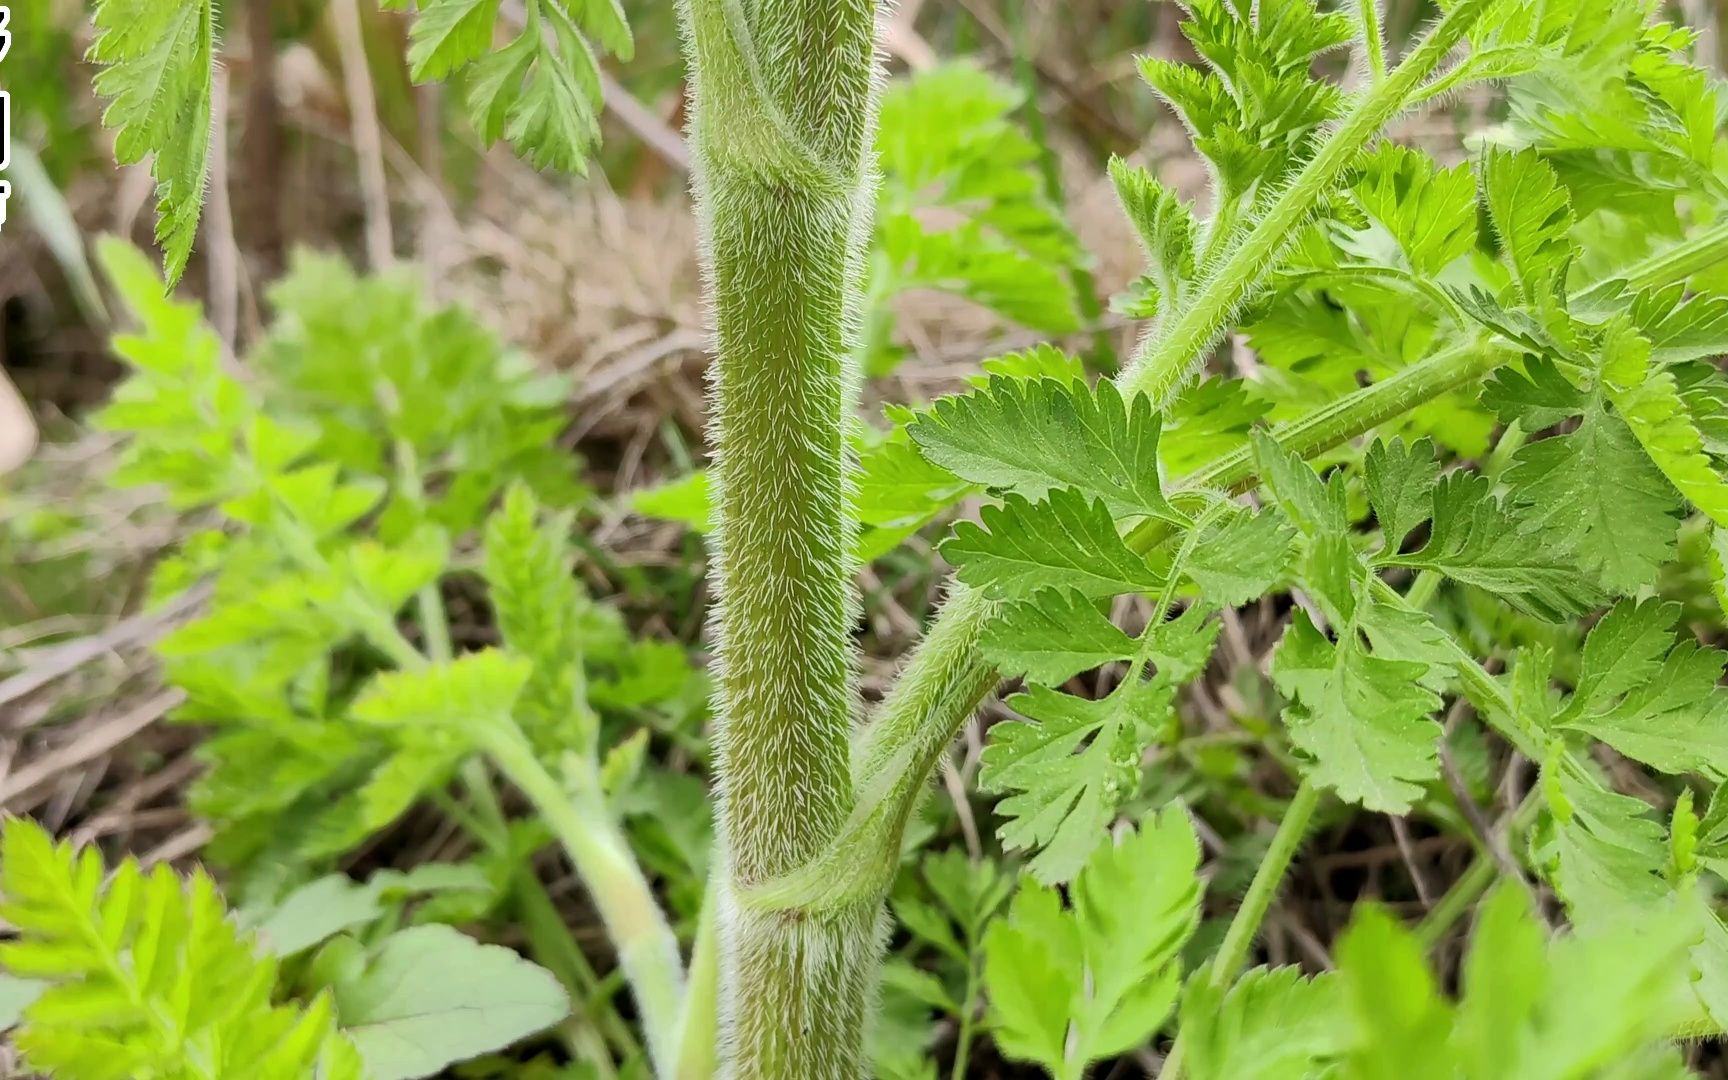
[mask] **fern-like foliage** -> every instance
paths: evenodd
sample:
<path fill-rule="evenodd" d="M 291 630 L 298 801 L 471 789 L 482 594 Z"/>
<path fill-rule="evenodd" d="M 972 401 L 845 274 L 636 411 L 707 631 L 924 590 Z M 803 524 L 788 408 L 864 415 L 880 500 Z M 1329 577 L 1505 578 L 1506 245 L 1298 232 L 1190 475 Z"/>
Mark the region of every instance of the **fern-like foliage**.
<path fill-rule="evenodd" d="M 866 369 L 869 374 L 886 374 L 902 357 L 891 339 L 893 297 L 910 289 L 932 289 L 964 297 L 1018 324 L 1047 333 L 1062 334 L 1078 328 L 1081 308 L 1072 273 L 1086 258 L 1061 209 L 1050 200 L 1038 170 L 1039 149 L 1013 118 L 1022 100 L 1017 90 L 971 63 L 953 62 L 892 82 L 883 95 L 876 147 L 882 176 L 871 270 Z"/>
<path fill-rule="evenodd" d="M 188 694 L 175 719 L 211 728 L 199 751 L 208 767 L 191 794 L 196 809 L 217 828 L 209 853 L 265 896 L 386 827 L 418 800 L 441 789 L 479 747 L 460 722 L 434 723 L 433 699 L 482 661 L 441 655 L 440 581 L 451 571 L 457 538 L 485 532 L 485 571 L 511 652 L 496 655 L 518 673 L 510 686 L 482 696 L 487 715 L 516 725 L 550 763 L 567 751 L 598 754 L 598 721 L 588 693 L 607 694 L 612 712 L 632 715 L 701 700 L 684 657 L 630 642 L 620 620 L 587 601 L 570 573 L 566 508 L 584 499 L 569 455 L 555 448 L 563 381 L 541 376 L 459 309 L 430 309 L 406 277 L 359 278 L 335 260 L 303 256 L 273 294 L 280 316 L 248 361 L 254 378 L 244 383 L 223 369 L 218 342 L 192 307 L 163 297 L 161 282 L 137 251 L 115 242 L 102 247 L 103 262 L 140 324 L 116 346 L 135 369 L 96 421 L 125 437 L 115 481 L 157 486 L 176 507 L 217 510 L 221 520 L 161 564 L 151 584 L 161 598 L 208 580 L 213 593 L 205 611 L 158 644 L 170 681 Z M 431 688 L 415 711 L 378 705 L 388 680 L 411 677 Z"/>
<path fill-rule="evenodd" d="M 411 74 L 417 82 L 442 80 L 460 72 L 467 72 L 467 103 L 472 122 L 486 144 L 504 138 L 534 165 L 584 173 L 589 155 L 600 140 L 599 114 L 602 100 L 598 61 L 590 39 L 621 60 L 629 60 L 635 47 L 619 0 L 525 0 L 525 22 L 502 47 L 495 45 L 501 6 L 498 0 L 380 0 L 383 8 L 416 9 L 408 53 Z"/>
<path fill-rule="evenodd" d="M 0 966 L 13 975 L 44 981 L 47 987 L 24 1012 L 22 1027 L 12 1036 L 28 1067 L 67 1080 L 226 1080 L 363 1080 L 365 1072 L 356 1048 L 336 1029 L 331 998 L 323 994 L 305 1006 L 275 1003 L 277 964 L 234 926 L 212 881 L 200 871 L 183 880 L 162 864 L 147 872 L 128 859 L 108 875 L 94 849 L 76 853 L 30 821 L 11 819 L 0 836 L 0 913 L 20 936 L 0 946 Z"/>
<path fill-rule="evenodd" d="M 91 12 L 96 31 L 87 59 L 103 67 L 95 80 L 95 90 L 109 101 L 102 122 L 116 132 L 115 152 L 120 164 L 138 163 L 153 154 L 152 171 L 157 183 L 157 239 L 164 249 L 167 276 L 172 283 L 185 270 L 196 236 L 204 195 L 212 125 L 211 102 L 217 12 L 214 0 L 100 0 Z"/>

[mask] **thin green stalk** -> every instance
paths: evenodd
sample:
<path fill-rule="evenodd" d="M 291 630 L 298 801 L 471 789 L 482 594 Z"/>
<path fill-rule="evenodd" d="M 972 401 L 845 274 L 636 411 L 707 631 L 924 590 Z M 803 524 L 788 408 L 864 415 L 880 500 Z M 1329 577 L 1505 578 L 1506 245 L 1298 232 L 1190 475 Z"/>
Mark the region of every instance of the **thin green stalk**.
<path fill-rule="evenodd" d="M 1124 390 L 1146 394 L 1161 408 L 1188 377 L 1231 318 L 1266 278 L 1266 271 L 1339 177 L 1389 122 L 1410 104 L 1412 97 L 1495 0 L 1463 0 L 1444 14 L 1390 76 L 1368 90 L 1325 139 L 1292 181 L 1194 289 L 1191 302 L 1166 326 L 1160 325 L 1148 335 L 1125 375 Z"/>
<path fill-rule="evenodd" d="M 718 918 L 718 893 L 712 875 L 704 900 L 693 947 L 687 988 L 679 1032 L 679 1047 L 672 1074 L 673 1080 L 707 1080 L 715 1074 L 718 1066 L 719 962 Z"/>
<path fill-rule="evenodd" d="M 602 917 L 639 1010 L 652 1057 L 661 1072 L 669 1070 L 676 1055 L 677 1034 L 683 1002 L 683 975 L 678 943 L 621 832 L 597 797 L 579 811 L 567 791 L 541 764 L 529 743 L 513 725 L 495 723 L 480 730 L 476 737 L 501 771 L 520 789 L 565 848 Z"/>
<path fill-rule="evenodd" d="M 961 999 L 962 1007 L 957 1035 L 955 1054 L 950 1072 L 950 1080 L 965 1080 L 977 1016 L 978 970 L 976 963 L 969 960 L 964 994 Z"/>
<path fill-rule="evenodd" d="M 1384 37 L 1377 0 L 1358 0 L 1358 9 L 1362 35 L 1365 46 L 1365 58 L 1372 84 L 1377 84 L 1386 78 L 1386 65 L 1384 51 Z"/>
<path fill-rule="evenodd" d="M 600 992 L 600 980 L 568 929 L 543 883 L 528 864 L 513 867 L 510 882 L 510 900 L 528 936 L 532 956 L 556 974 L 582 1008 L 577 1021 L 598 1031 L 624 1061 L 640 1055 L 642 1049 L 633 1032 Z M 461 781 L 476 807 L 477 817 L 451 807 L 452 812 L 468 831 L 494 855 L 506 855 L 509 847 L 508 822 L 483 760 L 471 757 L 460 770 Z M 609 1060 L 599 1064 L 609 1068 Z"/>
<path fill-rule="evenodd" d="M 1320 799 L 1320 789 L 1305 778 L 1293 796 L 1242 901 L 1227 930 L 1225 938 L 1206 970 L 1205 978 L 1215 987 L 1225 987 L 1232 983 L 1244 964 L 1297 849 L 1305 837 Z M 1159 1075 L 1159 1080 L 1178 1080 L 1182 1073 L 1184 1052 L 1180 1031 Z"/>
<path fill-rule="evenodd" d="M 1429 950 L 1437 946 L 1455 924 L 1464 917 L 1480 897 L 1499 878 L 1501 867 L 1497 861 L 1484 853 L 1478 855 L 1465 872 L 1448 890 L 1417 926 L 1415 934 L 1424 949 Z M 1516 808 L 1507 827 L 1509 837 L 1516 837 L 1529 829 L 1534 823 L 1543 806 L 1540 788 L 1532 788 Z"/>
<path fill-rule="evenodd" d="M 1320 789 L 1305 778 L 1293 796 L 1243 899 L 1209 968 L 1209 977 L 1214 986 L 1226 986 L 1235 979 L 1249 953 L 1298 847 L 1306 836 L 1320 797 Z"/>

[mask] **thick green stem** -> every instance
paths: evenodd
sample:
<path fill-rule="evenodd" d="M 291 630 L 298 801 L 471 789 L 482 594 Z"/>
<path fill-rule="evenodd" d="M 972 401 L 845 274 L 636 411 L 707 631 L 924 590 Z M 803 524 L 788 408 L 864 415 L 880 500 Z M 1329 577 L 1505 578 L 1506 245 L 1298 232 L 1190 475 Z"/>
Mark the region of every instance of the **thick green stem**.
<path fill-rule="evenodd" d="M 1320 797 L 1320 789 L 1305 778 L 1299 786 L 1284 815 L 1216 954 L 1203 975 L 1215 987 L 1225 987 L 1232 983 L 1246 960 L 1297 849 L 1306 836 Z M 1182 1073 L 1184 1052 L 1180 1033 L 1159 1075 L 1159 1080 L 1178 1080 Z"/>
<path fill-rule="evenodd" d="M 877 1 L 873 0 L 684 0 L 681 10 L 695 83 L 690 144 L 715 342 L 711 433 L 716 490 L 715 558 L 719 818 L 726 858 L 718 892 L 723 1069 L 733 1077 L 852 1078 L 864 1075 L 863 1030 L 878 957 L 880 896 L 854 897 L 818 910 L 758 903 L 757 891 L 805 868 L 828 848 L 852 812 L 850 749 L 855 704 L 849 636 L 855 613 L 843 424 L 849 404 L 875 178 L 867 163 L 875 116 Z"/>
<path fill-rule="evenodd" d="M 1490 6 L 1494 0 L 1463 0 L 1446 13 L 1391 75 L 1369 89 L 1324 140 L 1291 182 L 1192 290 L 1193 301 L 1166 324 L 1152 329 L 1125 375 L 1124 390 L 1146 393 L 1160 408 L 1185 381 L 1235 313 L 1266 279 L 1268 269 L 1344 172 L 1392 118 L 1408 107 L 1415 93 Z"/>
<path fill-rule="evenodd" d="M 654 1061 L 661 1072 L 668 1072 L 675 1057 L 684 994 L 681 960 L 677 941 L 624 838 L 597 796 L 579 810 L 564 787 L 542 766 L 529 743 L 512 724 L 492 724 L 477 732 L 477 739 L 500 770 L 522 791 L 568 853 L 585 887 L 599 911 L 634 996 Z"/>

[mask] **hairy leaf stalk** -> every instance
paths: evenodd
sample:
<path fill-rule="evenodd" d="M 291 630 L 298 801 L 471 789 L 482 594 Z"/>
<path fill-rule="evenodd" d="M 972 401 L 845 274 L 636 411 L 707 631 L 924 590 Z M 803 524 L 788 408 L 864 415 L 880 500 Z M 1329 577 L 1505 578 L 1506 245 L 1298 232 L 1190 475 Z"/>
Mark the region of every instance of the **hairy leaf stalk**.
<path fill-rule="evenodd" d="M 726 861 L 719 889 L 721 1073 L 738 1077 L 862 1077 L 864 1024 L 879 951 L 880 897 L 872 894 L 790 906 L 765 902 L 758 893 L 820 857 L 846 822 L 853 803 L 850 752 L 854 697 L 849 635 L 856 609 L 849 552 L 855 527 L 845 506 L 848 468 L 843 438 L 875 181 L 867 156 L 876 112 L 876 0 L 683 0 L 682 14 L 694 77 L 693 174 L 715 340 L 711 436 L 717 489 L 714 567 L 718 603 L 712 627 L 718 665 L 720 823 Z"/>

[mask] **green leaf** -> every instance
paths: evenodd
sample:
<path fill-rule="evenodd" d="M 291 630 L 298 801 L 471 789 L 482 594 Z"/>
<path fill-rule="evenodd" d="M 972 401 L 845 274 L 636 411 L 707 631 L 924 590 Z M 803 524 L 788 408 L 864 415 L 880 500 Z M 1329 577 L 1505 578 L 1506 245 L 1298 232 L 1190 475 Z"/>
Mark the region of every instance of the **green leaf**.
<path fill-rule="evenodd" d="M 870 288 L 878 303 L 908 289 L 929 288 L 965 298 L 1025 326 L 1054 335 L 1077 329 L 1080 317 L 1072 270 L 1083 265 L 1084 254 L 1059 205 L 1050 199 L 1037 164 L 1042 151 L 1014 120 L 1022 100 L 1018 89 L 970 62 L 947 62 L 890 83 L 882 96 L 875 150 L 882 173 L 876 235 L 877 258 Z M 874 344 L 865 366 L 870 374 L 884 374 L 898 359 L 880 344 Z"/>
<path fill-rule="evenodd" d="M 461 656 L 451 661 L 405 671 L 384 673 L 374 678 L 348 711 L 357 721 L 385 727 L 422 726 L 454 732 L 510 717 L 515 701 L 533 672 L 530 661 L 493 648 Z"/>
<path fill-rule="evenodd" d="M 1565 189 L 1561 186 L 1552 167 L 1533 151 L 1511 152 L 1491 148 L 1485 156 L 1481 168 L 1485 200 L 1491 220 L 1525 303 L 1539 305 L 1564 289 L 1574 250 L 1570 234 L 1574 219 Z"/>
<path fill-rule="evenodd" d="M 1422 793 L 1422 785 L 1438 778 L 1437 741 L 1439 730 L 1430 718 L 1440 705 L 1440 698 L 1422 684 L 1429 665 L 1375 656 L 1353 632 L 1336 644 L 1328 641 L 1301 610 L 1296 611 L 1275 653 L 1271 673 L 1280 692 L 1293 699 L 1285 714 L 1293 742 L 1310 759 L 1309 778 L 1346 799 L 1380 812 L 1406 813 Z"/>
<path fill-rule="evenodd" d="M 1340 988 L 1360 1034 L 1348 1053 L 1343 1074 L 1353 1080 L 1452 1080 L 1457 1074 L 1446 1050 L 1454 1017 L 1451 1006 L 1441 995 L 1417 940 L 1376 903 L 1362 904 L 1335 948 Z"/>
<path fill-rule="evenodd" d="M 1538 618 L 1556 623 L 1586 613 L 1601 604 L 1602 593 L 1579 575 L 1564 551 L 1553 551 L 1540 534 L 1530 532 L 1490 493 L 1493 485 L 1486 476 L 1460 471 L 1445 476 L 1433 490 L 1433 526 L 1428 540 L 1419 550 L 1406 554 L 1383 554 L 1375 563 L 1432 570 L 1500 597 Z"/>
<path fill-rule="evenodd" d="M 1457 1018 L 1459 1041 L 1476 1075 L 1487 1076 L 1518 1056 L 1521 1022 L 1531 1015 L 1551 990 L 1547 965 L 1547 936 L 1524 889 L 1513 883 L 1503 883 L 1492 891 L 1479 906 L 1462 975 L 1463 997 Z"/>
<path fill-rule="evenodd" d="M 1292 522 L 1307 535 L 1342 535 L 1349 528 L 1342 485 L 1323 482 L 1308 463 L 1282 446 L 1265 431 L 1255 431 L 1252 436 L 1253 451 L 1258 473 Z"/>
<path fill-rule="evenodd" d="M 427 925 L 400 931 L 385 939 L 359 970 L 345 971 L 331 987 L 343 1030 L 360 1050 L 372 1080 L 403 1080 L 431 1076 L 451 1064 L 501 1049 L 568 1016 L 571 1005 L 561 985 L 550 973 L 503 947 L 482 944 L 444 925 Z"/>
<path fill-rule="evenodd" d="M 679 522 L 697 533 L 706 534 L 713 529 L 713 514 L 710 475 L 705 469 L 649 487 L 632 490 L 627 497 L 631 509 L 645 517 Z"/>
<path fill-rule="evenodd" d="M 992 922 L 985 938 L 985 980 L 996 1044 L 1011 1058 L 1038 1063 L 1056 1077 L 1078 1077 L 1088 1063 L 1123 1053 L 1155 1036 L 1174 1006 L 1179 985 L 1179 952 L 1198 924 L 1201 889 L 1198 878 L 1199 846 L 1183 807 L 1173 804 L 1090 857 L 1073 885 L 1073 910 L 1064 910 L 1057 890 L 1023 881 L 1005 918 Z"/>
<path fill-rule="evenodd" d="M 1461 163 L 1449 169 L 1440 169 L 1425 152 L 1383 141 L 1362 165 L 1362 171 L 1350 189 L 1363 210 L 1393 236 L 1413 273 L 1433 276 L 1477 245 L 1477 213 L 1475 183 L 1469 167 Z"/>
<path fill-rule="evenodd" d="M 498 0 L 427 0 L 418 4 L 418 13 L 411 30 L 408 60 L 415 81 L 442 80 L 490 50 L 499 6 Z"/>
<path fill-rule="evenodd" d="M 384 912 L 378 887 L 357 882 L 340 872 L 319 878 L 296 889 L 283 899 L 256 928 L 260 945 L 272 955 L 284 957 L 300 952 L 348 930 L 369 924 Z"/>
<path fill-rule="evenodd" d="M 1592 735 L 1630 757 L 1668 774 L 1698 772 L 1714 779 L 1728 778 L 1728 694 L 1718 685 L 1728 656 L 1690 641 L 1674 644 L 1673 628 L 1680 606 L 1649 600 L 1637 605 L 1625 600 L 1593 628 L 1584 646 L 1578 690 L 1556 721 L 1562 727 Z"/>
<path fill-rule="evenodd" d="M 1398 438 L 1390 441 L 1377 439 L 1369 449 L 1363 464 L 1363 485 L 1381 528 L 1384 554 L 1395 554 L 1412 531 L 1434 513 L 1434 488 L 1438 482 L 1439 468 L 1432 442 L 1425 439 L 1412 444 Z"/>
<path fill-rule="evenodd" d="M 1076 384 L 1047 379 L 1023 380 L 993 378 L 983 391 L 940 399 L 907 430 L 927 459 L 966 480 L 1036 500 L 1061 487 L 1103 500 L 1117 516 L 1146 515 L 1170 519 L 1178 517 L 1161 493 L 1158 456 L 1159 422 L 1144 394 L 1126 404 L 1112 383 L 1104 380 L 1091 392 Z"/>
<path fill-rule="evenodd" d="M 956 479 L 950 472 L 930 463 L 904 436 L 897 435 L 860 451 L 855 509 L 862 524 L 897 538 L 930 522 L 935 517 L 977 490 L 973 484 Z M 871 549 L 867 535 L 859 541 L 866 557 L 881 553 Z"/>
<path fill-rule="evenodd" d="M 952 847 L 926 856 L 921 865 L 922 873 L 931 890 L 948 913 L 971 939 L 980 935 L 1012 891 L 1014 883 L 995 861 L 987 858 L 975 862 L 960 848 Z"/>
<path fill-rule="evenodd" d="M 1076 592 L 1050 590 L 1039 593 L 1030 600 L 1008 604 L 986 625 L 978 645 L 984 656 L 1008 675 L 1022 675 L 1035 684 L 1058 686 L 1077 674 L 1134 655 L 1135 643 L 1100 610 L 1097 603 Z"/>
<path fill-rule="evenodd" d="M 1012 1059 L 1042 1064 L 1053 1076 L 1066 1077 L 1077 1073 L 1066 1064 L 1069 1028 L 1074 1004 L 1084 990 L 1084 971 L 1077 962 L 1080 955 L 1079 931 L 1073 916 L 1063 909 L 1060 895 L 1054 889 L 1024 888 L 1017 891 L 1006 916 L 992 924 L 985 938 L 985 979 L 994 1041 L 1003 1054 Z"/>
<path fill-rule="evenodd" d="M 1050 379 L 1066 383 L 1084 382 L 1085 368 L 1080 358 L 1048 343 L 1041 343 L 1028 349 L 989 357 L 980 362 L 981 373 L 965 377 L 967 383 L 977 388 L 987 387 L 993 377 L 1028 380 Z"/>
<path fill-rule="evenodd" d="M 1161 311 L 1168 311 L 1181 302 L 1196 273 L 1195 256 L 1199 226 L 1190 207 L 1146 170 L 1129 164 L 1120 157 L 1112 156 L 1109 162 L 1109 174 L 1124 213 L 1137 232 L 1148 264 L 1150 282 L 1154 286 Z"/>
<path fill-rule="evenodd" d="M 1652 365 L 1651 343 L 1631 332 L 1610 333 L 1604 345 L 1603 376 L 1607 391 L 1618 412 L 1653 463 L 1690 502 L 1718 525 L 1728 525 L 1728 482 L 1706 451 L 1703 437 L 1679 391 L 1673 372 L 1658 370 Z"/>
<path fill-rule="evenodd" d="M 86 58 L 102 68 L 93 81 L 97 93 L 108 101 L 102 123 L 116 132 L 115 157 L 121 165 L 138 163 L 151 154 L 157 201 L 156 240 L 163 246 L 166 275 L 171 286 L 182 275 L 196 238 L 208 169 L 216 12 L 212 0 L 98 0 L 91 15 L 96 34 Z"/>
<path fill-rule="evenodd" d="M 1292 555 L 1295 534 L 1280 511 L 1270 508 L 1258 511 L 1235 510 L 1221 522 L 1206 527 L 1182 563 L 1181 570 L 1195 582 L 1204 600 L 1221 607 L 1237 607 L 1265 595 L 1281 580 Z"/>
<path fill-rule="evenodd" d="M 526 26 L 503 46 L 493 49 L 500 6 L 499 0 L 417 0 L 407 57 L 415 82 L 437 81 L 470 68 L 466 102 L 476 130 L 487 144 L 504 137 L 536 166 L 583 172 L 586 158 L 599 141 L 598 111 L 601 101 L 599 70 L 589 38 L 624 61 L 631 58 L 635 45 L 622 8 L 616 0 L 526 0 Z M 386 0 L 386 6 L 406 7 L 409 0 Z"/>
<path fill-rule="evenodd" d="M 1302 1080 L 1311 1075 L 1317 1060 L 1331 1056 L 1346 1040 L 1347 1029 L 1336 975 L 1322 975 L 1308 980 L 1297 967 L 1251 969 L 1225 992 L 1205 979 L 1191 979 L 1182 1003 L 1180 1029 L 1188 1054 L 1190 1080 Z"/>
<path fill-rule="evenodd" d="M 1041 881 L 1058 882 L 1070 879 L 1105 836 L 1105 827 L 1137 786 L 1145 731 L 1167 718 L 1173 700 L 1169 688 L 1158 683 L 1134 681 L 1121 684 L 1107 699 L 1089 700 L 1035 686 L 1005 702 L 1025 719 L 992 726 L 978 781 L 982 791 L 1011 794 L 999 802 L 995 812 L 1005 820 L 998 832 L 1007 848 L 1038 851 L 1028 867 Z"/>
<path fill-rule="evenodd" d="M 1181 476 L 1204 467 L 1247 446 L 1250 431 L 1272 408 L 1272 403 L 1252 392 L 1242 379 L 1205 378 L 1186 387 L 1163 412 L 1163 428 L 1160 441 L 1160 458 L 1168 475 Z"/>
<path fill-rule="evenodd" d="M 1240 6 L 1228 0 L 1200 0 L 1187 6 L 1190 17 L 1181 28 L 1210 71 L 1173 60 L 1141 59 L 1144 80 L 1179 114 L 1219 183 L 1221 200 L 1233 201 L 1251 194 L 1263 198 L 1295 161 L 1306 159 L 1321 127 L 1342 109 L 1342 94 L 1334 84 L 1314 78 L 1311 72 L 1316 56 L 1348 43 L 1354 35 L 1351 18 L 1339 12 L 1320 13 L 1310 0 L 1284 0 L 1272 6 Z"/>
<path fill-rule="evenodd" d="M 566 515 L 544 515 L 526 485 L 514 485 L 486 525 L 482 566 L 496 622 L 509 651 L 531 662 L 531 673 L 515 703 L 515 713 L 525 734 L 546 755 L 592 748 L 595 735 L 580 689 L 583 677 L 582 615 L 589 602 L 574 574 L 569 540 L 573 525 Z"/>
<path fill-rule="evenodd" d="M 260 1080 L 301 1080 L 313 1074 L 333 1080 L 360 1080 L 362 1073 L 353 1047 L 336 1032 L 327 996 L 305 1007 L 273 1004 L 277 967 L 239 934 L 211 880 L 201 872 L 183 881 L 162 863 L 148 873 L 129 859 L 108 876 L 95 850 L 75 853 L 69 844 L 58 844 L 36 823 L 16 818 L 5 821 L 0 845 L 0 914 L 19 935 L 0 947 L 0 964 L 12 974 L 50 984 L 24 1009 L 22 1025 L 11 1038 L 27 1069 L 78 1080 L 131 1080 L 136 1077 L 243 1076 Z"/>
<path fill-rule="evenodd" d="M 1666 896 L 1670 889 L 1661 876 L 1668 857 L 1661 824 L 1651 816 L 1651 808 L 1643 801 L 1605 789 L 1568 758 L 1562 756 L 1544 765 L 1542 781 L 1548 807 L 1553 815 L 1551 839 L 1538 852 L 1549 867 L 1546 875 L 1565 902 L 1575 922 L 1589 927 L 1616 920 L 1635 916 Z"/>
<path fill-rule="evenodd" d="M 1208 619 L 1209 609 L 1201 604 L 1193 604 L 1184 609 L 1176 618 L 1148 626 L 1142 637 L 1141 651 L 1148 661 L 1155 664 L 1159 680 L 1173 687 L 1191 680 L 1204 670 L 1212 654 L 1221 626 L 1220 621 Z"/>
<path fill-rule="evenodd" d="M 1540 440 L 1523 447 L 1505 476 L 1513 500 L 1533 527 L 1544 528 L 1551 543 L 1574 554 L 1580 567 L 1609 592 L 1629 593 L 1653 581 L 1660 566 L 1672 557 L 1676 542 L 1675 496 L 1667 480 L 1651 462 L 1624 421 L 1603 411 L 1590 411 L 1573 433 Z"/>
<path fill-rule="evenodd" d="M 981 512 L 983 527 L 962 520 L 940 550 L 957 567 L 961 580 L 1005 599 L 1025 599 L 1046 588 L 1069 588 L 1092 598 L 1131 592 L 1153 592 L 1163 587 L 1164 579 L 1122 541 L 1110 511 L 1102 501 L 1089 502 L 1078 493 L 1057 488 L 1046 502 L 1034 503 L 1011 493 L 1002 506 L 985 506 Z"/>

